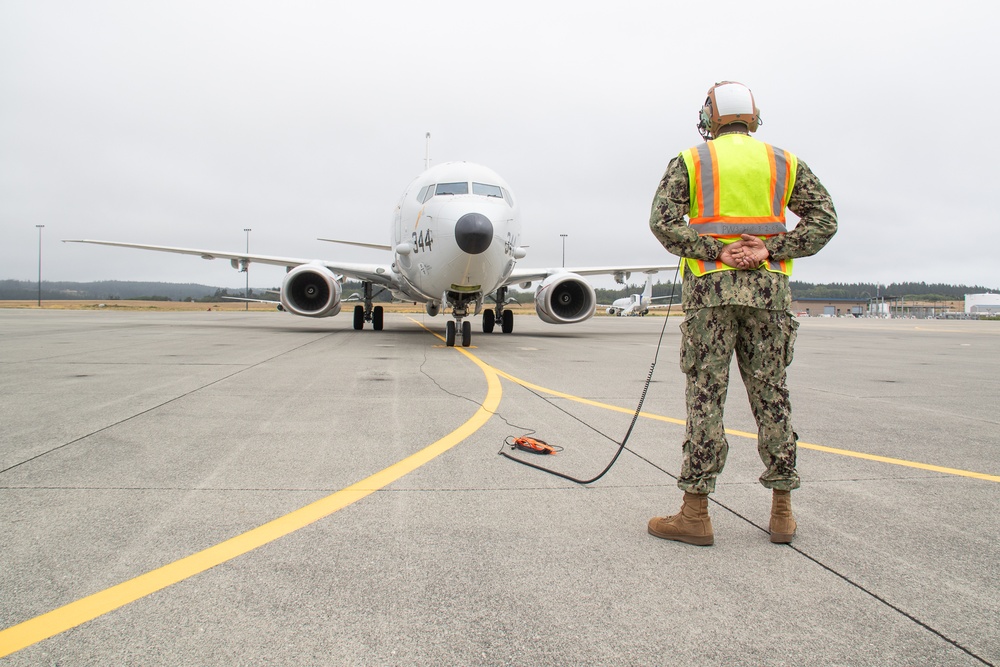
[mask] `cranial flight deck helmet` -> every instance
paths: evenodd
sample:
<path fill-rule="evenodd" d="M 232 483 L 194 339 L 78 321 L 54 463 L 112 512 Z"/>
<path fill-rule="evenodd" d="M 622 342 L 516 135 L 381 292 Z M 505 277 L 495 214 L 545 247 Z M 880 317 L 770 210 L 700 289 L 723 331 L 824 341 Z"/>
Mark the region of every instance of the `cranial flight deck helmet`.
<path fill-rule="evenodd" d="M 705 140 L 716 138 L 720 128 L 728 124 L 737 122 L 745 124 L 750 132 L 755 132 L 761 123 L 759 112 L 750 89 L 741 83 L 729 81 L 724 81 L 715 84 L 708 92 L 705 102 L 699 113 L 698 131 Z"/>

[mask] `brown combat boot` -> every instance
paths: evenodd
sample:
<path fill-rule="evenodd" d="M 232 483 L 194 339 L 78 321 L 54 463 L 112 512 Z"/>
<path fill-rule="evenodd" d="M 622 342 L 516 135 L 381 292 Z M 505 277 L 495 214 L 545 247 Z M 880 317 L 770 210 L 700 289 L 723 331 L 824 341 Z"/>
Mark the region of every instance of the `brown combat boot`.
<path fill-rule="evenodd" d="M 677 541 L 699 546 L 709 546 L 714 544 L 714 534 L 707 508 L 708 496 L 685 492 L 681 511 L 675 515 L 664 517 L 653 517 L 648 524 L 648 533 L 660 538 Z"/>
<path fill-rule="evenodd" d="M 772 506 L 769 527 L 771 543 L 786 544 L 791 543 L 796 531 L 797 524 L 792 514 L 790 492 L 774 489 L 772 495 Z"/>

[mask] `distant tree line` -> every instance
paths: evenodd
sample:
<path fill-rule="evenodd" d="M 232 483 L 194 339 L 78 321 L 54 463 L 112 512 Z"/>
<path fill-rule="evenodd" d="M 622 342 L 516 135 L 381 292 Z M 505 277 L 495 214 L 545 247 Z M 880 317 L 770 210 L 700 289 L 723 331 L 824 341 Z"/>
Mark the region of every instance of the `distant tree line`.
<path fill-rule="evenodd" d="M 903 297 L 908 300 L 935 301 L 962 300 L 967 294 L 996 293 L 1000 291 L 977 285 L 973 286 L 918 282 L 907 282 L 883 284 L 867 283 L 839 283 L 819 284 L 791 281 L 790 285 L 793 295 L 798 298 L 859 299 L 879 296 L 890 297 Z"/>
<path fill-rule="evenodd" d="M 198 284 L 127 281 L 103 281 L 84 283 L 72 282 L 42 281 L 42 300 L 144 300 L 216 302 L 227 296 L 244 297 L 246 292 L 240 288 L 222 288 Z M 880 296 L 926 301 L 961 300 L 967 294 L 996 293 L 1000 291 L 977 285 L 973 286 L 918 282 L 907 282 L 883 284 L 867 283 L 835 283 L 819 284 L 791 281 L 792 295 L 799 298 L 858 299 Z M 38 297 L 38 282 L 0 279 L 0 300 L 32 300 Z M 644 283 L 626 284 L 618 289 L 596 289 L 598 303 L 610 303 L 614 300 L 643 290 Z M 674 291 L 675 303 L 680 297 L 680 284 L 675 287 L 668 283 L 654 283 L 653 296 L 667 297 Z M 507 297 L 516 299 L 520 303 L 531 303 L 535 289 L 523 290 L 511 288 Z M 344 300 L 356 293 L 360 297 L 364 294 L 361 282 L 347 281 L 342 286 Z M 276 299 L 278 287 L 269 290 L 251 289 L 250 298 Z M 384 303 L 393 300 L 388 290 L 375 295 L 374 301 Z"/>
<path fill-rule="evenodd" d="M 931 301 L 963 300 L 966 294 L 1000 293 L 1000 291 L 977 285 L 973 286 L 918 282 L 905 282 L 884 284 L 866 283 L 839 283 L 817 284 L 791 280 L 790 286 L 794 298 L 845 299 L 859 299 L 874 298 L 878 295 L 884 297 L 902 297 L 908 300 Z M 597 289 L 598 303 L 610 303 L 614 300 L 632 294 L 641 292 L 644 288 L 644 284 L 630 284 L 618 289 Z M 671 295 L 672 283 L 654 283 L 652 292 L 655 297 Z M 680 284 L 674 289 L 675 303 L 680 297 Z"/>
<path fill-rule="evenodd" d="M 174 283 L 130 281 L 101 281 L 84 283 L 76 282 L 43 281 L 41 295 L 42 300 L 110 300 L 183 301 L 218 301 L 221 296 L 244 296 L 244 289 L 232 289 L 189 283 L 178 284 Z M 38 283 L 34 281 L 0 280 L 0 300 L 32 300 L 38 298 Z M 252 298 L 265 298 L 261 289 L 250 293 Z"/>

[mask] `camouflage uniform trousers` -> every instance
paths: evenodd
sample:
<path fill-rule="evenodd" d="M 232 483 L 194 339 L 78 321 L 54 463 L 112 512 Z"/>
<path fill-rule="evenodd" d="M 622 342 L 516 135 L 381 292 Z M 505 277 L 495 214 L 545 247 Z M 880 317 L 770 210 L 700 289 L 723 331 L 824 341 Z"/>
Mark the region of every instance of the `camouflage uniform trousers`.
<path fill-rule="evenodd" d="M 679 488 L 688 492 L 703 494 L 714 492 L 717 477 L 725 465 L 728 449 L 723 423 L 723 415 L 728 386 L 731 359 L 735 350 L 740 371 L 758 427 L 758 453 L 766 469 L 758 481 L 770 489 L 791 490 L 799 487 L 800 481 L 796 469 L 796 437 L 790 423 L 791 410 L 786 382 L 786 368 L 791 362 L 798 324 L 789 312 L 733 305 L 694 309 L 688 312 L 681 327 L 681 370 L 687 375 L 686 390 L 687 421 Z"/>

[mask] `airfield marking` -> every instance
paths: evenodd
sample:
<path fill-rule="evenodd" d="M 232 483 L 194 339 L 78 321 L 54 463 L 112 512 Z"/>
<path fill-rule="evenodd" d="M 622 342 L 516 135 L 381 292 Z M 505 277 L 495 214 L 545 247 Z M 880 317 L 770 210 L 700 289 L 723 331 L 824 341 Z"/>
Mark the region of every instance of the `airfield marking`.
<path fill-rule="evenodd" d="M 939 466 L 895 458 L 836 448 L 799 441 L 798 447 L 834 454 L 947 474 L 972 478 L 995 482 L 1000 482 L 1000 476 Z M 624 408 L 580 397 L 539 386 L 516 377 L 498 369 L 494 369 L 498 375 L 524 387 L 591 406 L 633 415 L 634 409 Z M 686 421 L 643 411 L 639 415 L 651 419 L 685 426 Z M 736 430 L 726 429 L 725 434 L 757 440 L 757 434 Z"/>
<path fill-rule="evenodd" d="M 961 476 L 995 482 L 1000 482 L 1000 476 L 934 465 L 820 445 L 800 441 L 796 444 L 802 448 L 850 457 L 930 471 L 957 476 Z M 634 409 L 620 407 L 546 388 L 516 377 L 502 370 L 489 366 L 461 347 L 455 347 L 478 364 L 488 366 L 496 374 L 514 383 L 533 390 L 595 407 L 627 414 L 634 414 Z M 684 426 L 687 421 L 642 411 L 639 416 L 650 419 Z M 726 429 L 725 434 L 756 440 L 757 434 L 738 430 Z M 442 340 L 444 338 L 421 323 L 410 318 L 414 322 Z"/>
<path fill-rule="evenodd" d="M 797 445 L 802 448 L 850 457 L 946 474 L 996 482 L 1000 482 L 1000 476 L 928 464 L 902 459 L 831 447 L 799 441 Z M 495 367 L 490 367 L 494 373 L 514 383 L 536 391 L 599 408 L 633 415 L 634 409 L 620 407 L 546 388 L 516 377 Z M 650 419 L 680 425 L 686 425 L 686 420 L 641 411 L 639 416 Z M 756 440 L 758 434 L 738 430 L 726 429 L 725 434 Z M 455 347 L 478 364 L 488 366 L 474 355 L 459 347 Z M 410 318 L 414 322 L 442 340 L 442 336 L 432 331 L 423 324 Z"/>
<path fill-rule="evenodd" d="M 466 356 L 482 370 L 487 379 L 487 395 L 478 410 L 462 426 L 421 450 L 358 482 L 328 496 L 228 540 L 112 587 L 98 592 L 0 631 L 0 658 L 6 656 L 80 625 L 174 584 L 194 576 L 276 540 L 328 516 L 362 499 L 415 470 L 461 442 L 483 426 L 495 414 L 502 396 L 502 386 L 494 369 L 466 351 Z"/>
<path fill-rule="evenodd" d="M 425 448 L 358 482 L 317 501 L 228 540 L 117 585 L 0 631 L 0 658 L 4 657 L 87 622 L 283 537 L 330 515 L 362 499 L 415 470 L 461 442 L 484 425 L 497 410 L 502 396 L 501 377 L 527 388 L 595 407 L 632 415 L 634 410 L 591 400 L 539 386 L 511 375 L 486 363 L 462 347 L 454 347 L 482 370 L 487 380 L 487 395 L 480 407 L 462 426 Z M 798 442 L 799 447 L 851 457 L 996 482 L 1000 482 L 1000 476 L 938 466 L 808 443 Z M 643 411 L 639 416 L 684 426 L 686 421 Z M 756 440 L 757 434 L 727 429 L 727 434 Z M 422 323 L 409 319 L 439 339 L 445 339 Z"/>

